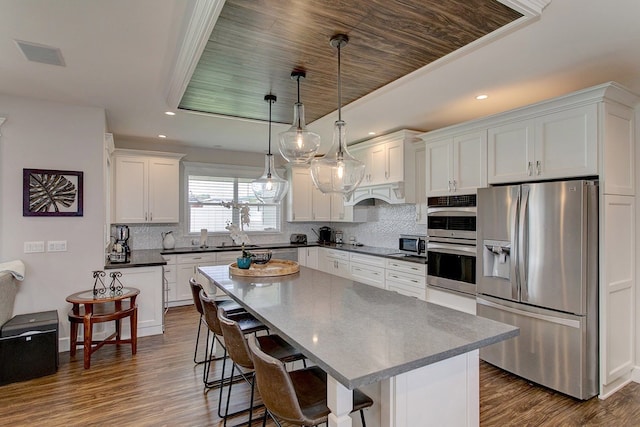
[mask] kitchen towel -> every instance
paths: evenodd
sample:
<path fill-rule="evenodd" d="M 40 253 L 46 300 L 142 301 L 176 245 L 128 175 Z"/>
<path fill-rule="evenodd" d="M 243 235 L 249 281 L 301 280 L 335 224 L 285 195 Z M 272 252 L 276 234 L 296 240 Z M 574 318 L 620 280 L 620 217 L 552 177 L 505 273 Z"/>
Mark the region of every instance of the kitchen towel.
<path fill-rule="evenodd" d="M 20 260 L 11 261 L 0 263 L 0 273 L 7 272 L 13 275 L 16 279 L 21 281 L 24 280 L 25 268 L 24 263 Z"/>

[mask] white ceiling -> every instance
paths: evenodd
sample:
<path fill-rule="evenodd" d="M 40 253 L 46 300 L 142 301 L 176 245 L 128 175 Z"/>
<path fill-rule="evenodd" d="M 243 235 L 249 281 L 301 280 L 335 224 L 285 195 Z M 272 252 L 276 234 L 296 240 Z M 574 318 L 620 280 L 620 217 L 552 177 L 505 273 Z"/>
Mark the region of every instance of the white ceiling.
<path fill-rule="evenodd" d="M 168 142 L 182 145 L 262 152 L 266 149 L 267 124 L 181 112 L 172 118 L 163 112 L 176 107 L 168 102 L 169 89 L 192 7 L 201 0 L 0 0 L 0 93 L 105 108 L 108 125 L 116 140 L 141 139 L 157 141 L 159 150 Z M 348 125 L 348 140 L 364 140 L 370 130 L 381 134 L 400 128 L 430 130 L 503 111 L 608 81 L 616 81 L 640 94 L 640 24 L 640 0 L 552 0 L 542 13 L 541 17 L 480 47 L 430 65 L 343 108 L 343 117 Z M 15 39 L 60 48 L 67 66 L 61 67 L 27 61 L 16 46 Z M 310 127 L 322 135 L 324 149 L 330 144 L 334 113 L 313 123 Z M 477 101 L 473 98 L 480 93 L 489 93 L 489 100 Z M 168 135 L 165 141 L 156 137 L 160 133 Z M 274 133 L 287 127 L 275 126 Z"/>

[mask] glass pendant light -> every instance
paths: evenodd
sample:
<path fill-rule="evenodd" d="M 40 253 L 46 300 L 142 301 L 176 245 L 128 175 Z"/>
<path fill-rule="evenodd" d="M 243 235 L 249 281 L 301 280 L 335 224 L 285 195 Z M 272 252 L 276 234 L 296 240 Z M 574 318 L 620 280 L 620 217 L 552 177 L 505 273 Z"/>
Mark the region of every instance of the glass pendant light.
<path fill-rule="evenodd" d="M 265 101 L 269 102 L 269 124 L 268 153 L 265 157 L 265 170 L 262 176 L 251 183 L 252 190 L 257 198 L 263 203 L 280 203 L 286 194 L 288 190 L 289 185 L 287 181 L 278 176 L 275 168 L 274 159 L 271 150 L 271 125 L 272 105 L 277 99 L 276 95 L 269 94 L 264 97 Z"/>
<path fill-rule="evenodd" d="M 287 161 L 298 164 L 307 163 L 314 157 L 320 145 L 320 136 L 306 129 L 304 110 L 304 106 L 300 100 L 300 80 L 306 78 L 306 71 L 294 70 L 291 74 L 291 78 L 297 80 L 297 101 L 294 105 L 294 117 L 292 126 L 286 131 L 279 134 L 279 149 L 281 154 Z"/>
<path fill-rule="evenodd" d="M 340 56 L 341 48 L 348 43 L 348 37 L 343 34 L 337 34 L 331 38 L 330 45 L 338 49 L 338 120 L 334 123 L 333 145 L 323 157 L 311 160 L 311 176 L 316 187 L 323 193 L 342 193 L 346 201 L 364 178 L 365 165 L 350 155 L 347 149 L 345 129 L 346 125 L 341 116 L 341 82 L 340 73 L 341 69 Z"/>

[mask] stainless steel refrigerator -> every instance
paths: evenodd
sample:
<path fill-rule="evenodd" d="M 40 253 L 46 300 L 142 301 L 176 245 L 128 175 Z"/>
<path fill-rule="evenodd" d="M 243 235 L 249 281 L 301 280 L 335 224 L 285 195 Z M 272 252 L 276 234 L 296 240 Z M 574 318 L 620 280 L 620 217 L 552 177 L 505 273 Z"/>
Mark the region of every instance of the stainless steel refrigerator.
<path fill-rule="evenodd" d="M 585 180 L 537 183 L 479 189 L 477 200 L 477 231 L 478 261 L 476 265 L 477 297 L 477 315 L 520 327 L 520 335 L 515 338 L 480 349 L 481 359 L 527 379 L 580 399 L 587 399 L 597 394 L 598 382 L 598 327 L 597 304 L 598 272 L 598 199 L 597 182 Z"/>

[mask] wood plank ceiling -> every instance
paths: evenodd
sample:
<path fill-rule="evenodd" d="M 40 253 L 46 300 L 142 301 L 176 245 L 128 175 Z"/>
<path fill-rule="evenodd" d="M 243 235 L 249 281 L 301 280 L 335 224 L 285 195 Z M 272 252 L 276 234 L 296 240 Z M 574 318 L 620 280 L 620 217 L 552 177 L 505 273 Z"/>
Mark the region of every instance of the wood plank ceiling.
<path fill-rule="evenodd" d="M 301 100 L 305 106 L 307 124 L 337 109 L 337 51 L 328 42 L 335 33 L 346 33 L 351 40 L 342 50 L 342 106 L 347 104 L 409 73 L 430 63 L 519 18 L 521 14 L 494 0 L 350 0 L 227 0 L 223 8 L 180 104 L 179 109 L 268 121 L 268 105 L 263 99 L 265 94 L 272 93 L 279 97 L 273 108 L 273 122 L 291 123 L 297 92 L 296 82 L 289 77 L 294 69 L 306 70 L 307 78 L 301 81 Z"/>

